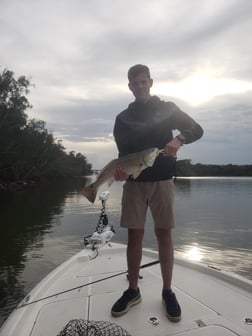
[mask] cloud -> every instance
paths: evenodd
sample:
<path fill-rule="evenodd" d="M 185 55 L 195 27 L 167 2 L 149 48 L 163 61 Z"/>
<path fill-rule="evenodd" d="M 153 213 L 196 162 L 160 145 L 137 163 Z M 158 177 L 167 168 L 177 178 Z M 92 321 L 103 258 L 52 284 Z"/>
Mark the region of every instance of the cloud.
<path fill-rule="evenodd" d="M 80 151 L 90 159 L 94 166 L 104 165 L 109 158 L 118 155 L 111 135 L 115 117 L 121 111 L 134 99 L 127 87 L 127 70 L 132 64 L 145 63 L 150 66 L 154 80 L 153 93 L 166 100 L 172 100 L 199 122 L 205 129 L 204 137 L 197 143 L 183 147 L 181 157 L 192 158 L 193 162 L 236 163 L 251 163 L 251 119 L 252 65 L 251 61 L 252 47 L 250 40 L 252 28 L 252 2 L 248 0 L 193 0 L 123 1 L 101 0 L 87 1 L 77 0 L 33 1 L 1 0 L 0 5 L 1 14 L 0 23 L 0 45 L 2 52 L 0 56 L 1 69 L 6 67 L 14 71 L 16 76 L 23 75 L 30 77 L 36 88 L 31 88 L 29 99 L 33 106 L 28 116 L 44 120 L 57 137 L 63 139 L 63 145 L 69 150 Z"/>

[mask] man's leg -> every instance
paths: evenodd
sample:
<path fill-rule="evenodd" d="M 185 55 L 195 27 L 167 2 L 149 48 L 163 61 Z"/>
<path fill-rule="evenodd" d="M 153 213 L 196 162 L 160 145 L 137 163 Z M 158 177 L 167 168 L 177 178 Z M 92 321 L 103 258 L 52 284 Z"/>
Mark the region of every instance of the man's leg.
<path fill-rule="evenodd" d="M 138 279 L 139 271 L 142 255 L 142 241 L 144 233 L 144 229 L 128 229 L 128 236 L 127 257 L 128 271 L 129 285 L 128 289 L 124 292 L 122 296 L 116 301 L 111 310 L 112 316 L 117 317 L 121 316 L 126 313 L 127 313 L 130 308 L 141 301 L 141 296 L 140 291 L 138 287 Z"/>
<path fill-rule="evenodd" d="M 163 281 L 163 287 L 162 296 L 163 302 L 166 308 L 166 312 L 167 316 L 172 322 L 176 322 L 180 321 L 181 317 L 181 309 L 179 304 L 177 301 L 175 294 L 171 291 L 171 286 L 173 267 L 173 256 L 174 254 L 173 249 L 172 236 L 171 229 L 160 229 L 156 228 L 155 231 L 157 237 L 159 249 L 159 254 L 160 264 Z"/>
<path fill-rule="evenodd" d="M 138 281 L 139 271 L 142 255 L 142 242 L 144 234 L 144 229 L 128 229 L 128 237 L 127 256 L 128 272 L 129 284 L 129 288 L 136 289 L 137 289 L 138 285 Z"/>
<path fill-rule="evenodd" d="M 173 249 L 172 234 L 170 229 L 162 229 L 156 228 L 155 231 L 157 237 L 158 243 L 159 253 L 159 257 L 161 270 L 163 282 L 163 289 L 171 289 L 171 285 L 173 268 Z"/>

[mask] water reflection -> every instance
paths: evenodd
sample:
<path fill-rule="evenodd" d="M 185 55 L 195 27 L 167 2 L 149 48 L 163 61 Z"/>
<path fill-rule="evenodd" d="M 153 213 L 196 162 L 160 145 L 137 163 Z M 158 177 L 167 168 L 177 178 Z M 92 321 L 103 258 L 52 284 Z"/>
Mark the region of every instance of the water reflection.
<path fill-rule="evenodd" d="M 177 178 L 175 181 L 176 189 L 177 191 L 185 193 L 190 193 L 191 185 L 191 179 L 185 178 Z"/>
<path fill-rule="evenodd" d="M 226 247 L 226 249 L 224 245 L 222 249 L 212 248 L 207 246 L 195 244 L 193 245 L 182 245 L 177 248 L 174 254 L 192 261 L 198 261 L 206 265 L 210 266 L 230 272 L 236 273 L 248 278 L 252 280 L 251 272 L 252 268 L 251 255 L 251 250 L 241 249 L 234 250 Z"/>
<path fill-rule="evenodd" d="M 55 223 L 53 218 L 58 218 L 62 215 L 65 203 L 65 199 L 67 194 L 70 190 L 74 192 L 84 183 L 80 180 L 75 180 L 70 183 L 44 185 L 14 192 L 0 192 L 1 225 L 0 246 L 0 308 L 1 312 L 0 323 L 2 322 L 8 311 L 13 309 L 16 304 L 24 297 L 26 284 L 22 280 L 22 276 L 29 252 L 32 251 L 34 259 L 36 259 L 36 255 L 34 251 L 39 250 L 43 247 L 43 236 L 50 231 Z"/>
<path fill-rule="evenodd" d="M 99 218 L 101 203 L 97 200 L 93 205 L 77 192 L 83 184 L 83 180 L 75 183 L 45 186 L 21 192 L 0 194 L 1 220 L 2 225 L 0 239 L 0 324 L 7 315 L 7 311 L 12 309 L 34 285 L 56 266 L 83 247 L 83 236 L 93 233 Z M 188 258 L 241 274 L 252 279 L 252 260 L 251 256 L 252 248 L 251 210 L 252 198 L 252 179 L 179 179 L 176 184 L 176 200 L 175 204 L 176 226 L 173 233 L 175 250 L 184 254 Z M 119 227 L 121 205 L 122 183 L 116 182 L 110 188 L 110 197 L 107 203 L 107 210 L 110 224 L 114 226 L 116 233 L 113 241 L 125 243 L 127 239 L 127 230 Z M 151 214 L 148 212 L 143 247 L 158 249 Z M 107 190 L 106 185 L 101 190 Z"/>
<path fill-rule="evenodd" d="M 192 246 L 187 249 L 185 249 L 185 254 L 186 258 L 190 259 L 188 260 L 197 261 L 201 261 L 203 257 L 203 253 L 199 246 L 195 245 L 193 246 Z"/>

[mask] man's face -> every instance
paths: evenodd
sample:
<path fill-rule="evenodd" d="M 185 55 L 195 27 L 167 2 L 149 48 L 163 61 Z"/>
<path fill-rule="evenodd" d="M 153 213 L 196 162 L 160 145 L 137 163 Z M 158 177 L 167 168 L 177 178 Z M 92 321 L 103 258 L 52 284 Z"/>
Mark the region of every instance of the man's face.
<path fill-rule="evenodd" d="M 153 80 L 148 78 L 147 74 L 143 72 L 143 73 L 138 74 L 134 79 L 130 81 L 128 85 L 130 90 L 131 90 L 136 99 L 136 100 L 140 101 L 144 103 L 148 101 L 150 98 L 150 88 L 152 87 L 153 81 Z"/>

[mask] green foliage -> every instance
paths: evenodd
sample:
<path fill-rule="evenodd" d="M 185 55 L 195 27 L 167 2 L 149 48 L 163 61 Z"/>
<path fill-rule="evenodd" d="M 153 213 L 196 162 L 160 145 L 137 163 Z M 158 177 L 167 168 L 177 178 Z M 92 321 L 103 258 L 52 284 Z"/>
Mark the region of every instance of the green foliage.
<path fill-rule="evenodd" d="M 177 163 L 177 175 L 180 176 L 236 176 L 252 176 L 252 165 L 235 165 L 231 164 L 225 165 L 205 165 L 197 163 L 196 165 L 191 164 L 191 160 L 179 160 Z"/>
<path fill-rule="evenodd" d="M 22 76 L 15 80 L 13 72 L 5 69 L 0 75 L 0 180 L 5 181 L 27 180 L 36 179 L 88 175 L 91 171 L 91 166 L 87 161 L 85 157 L 80 153 L 75 154 L 74 152 L 66 153 L 63 146 L 60 141 L 56 141 L 52 134 L 48 132 L 45 126 L 45 122 L 41 120 L 29 119 L 26 113 L 27 109 L 32 108 L 26 96 L 29 92 L 30 83 L 29 80 Z"/>

